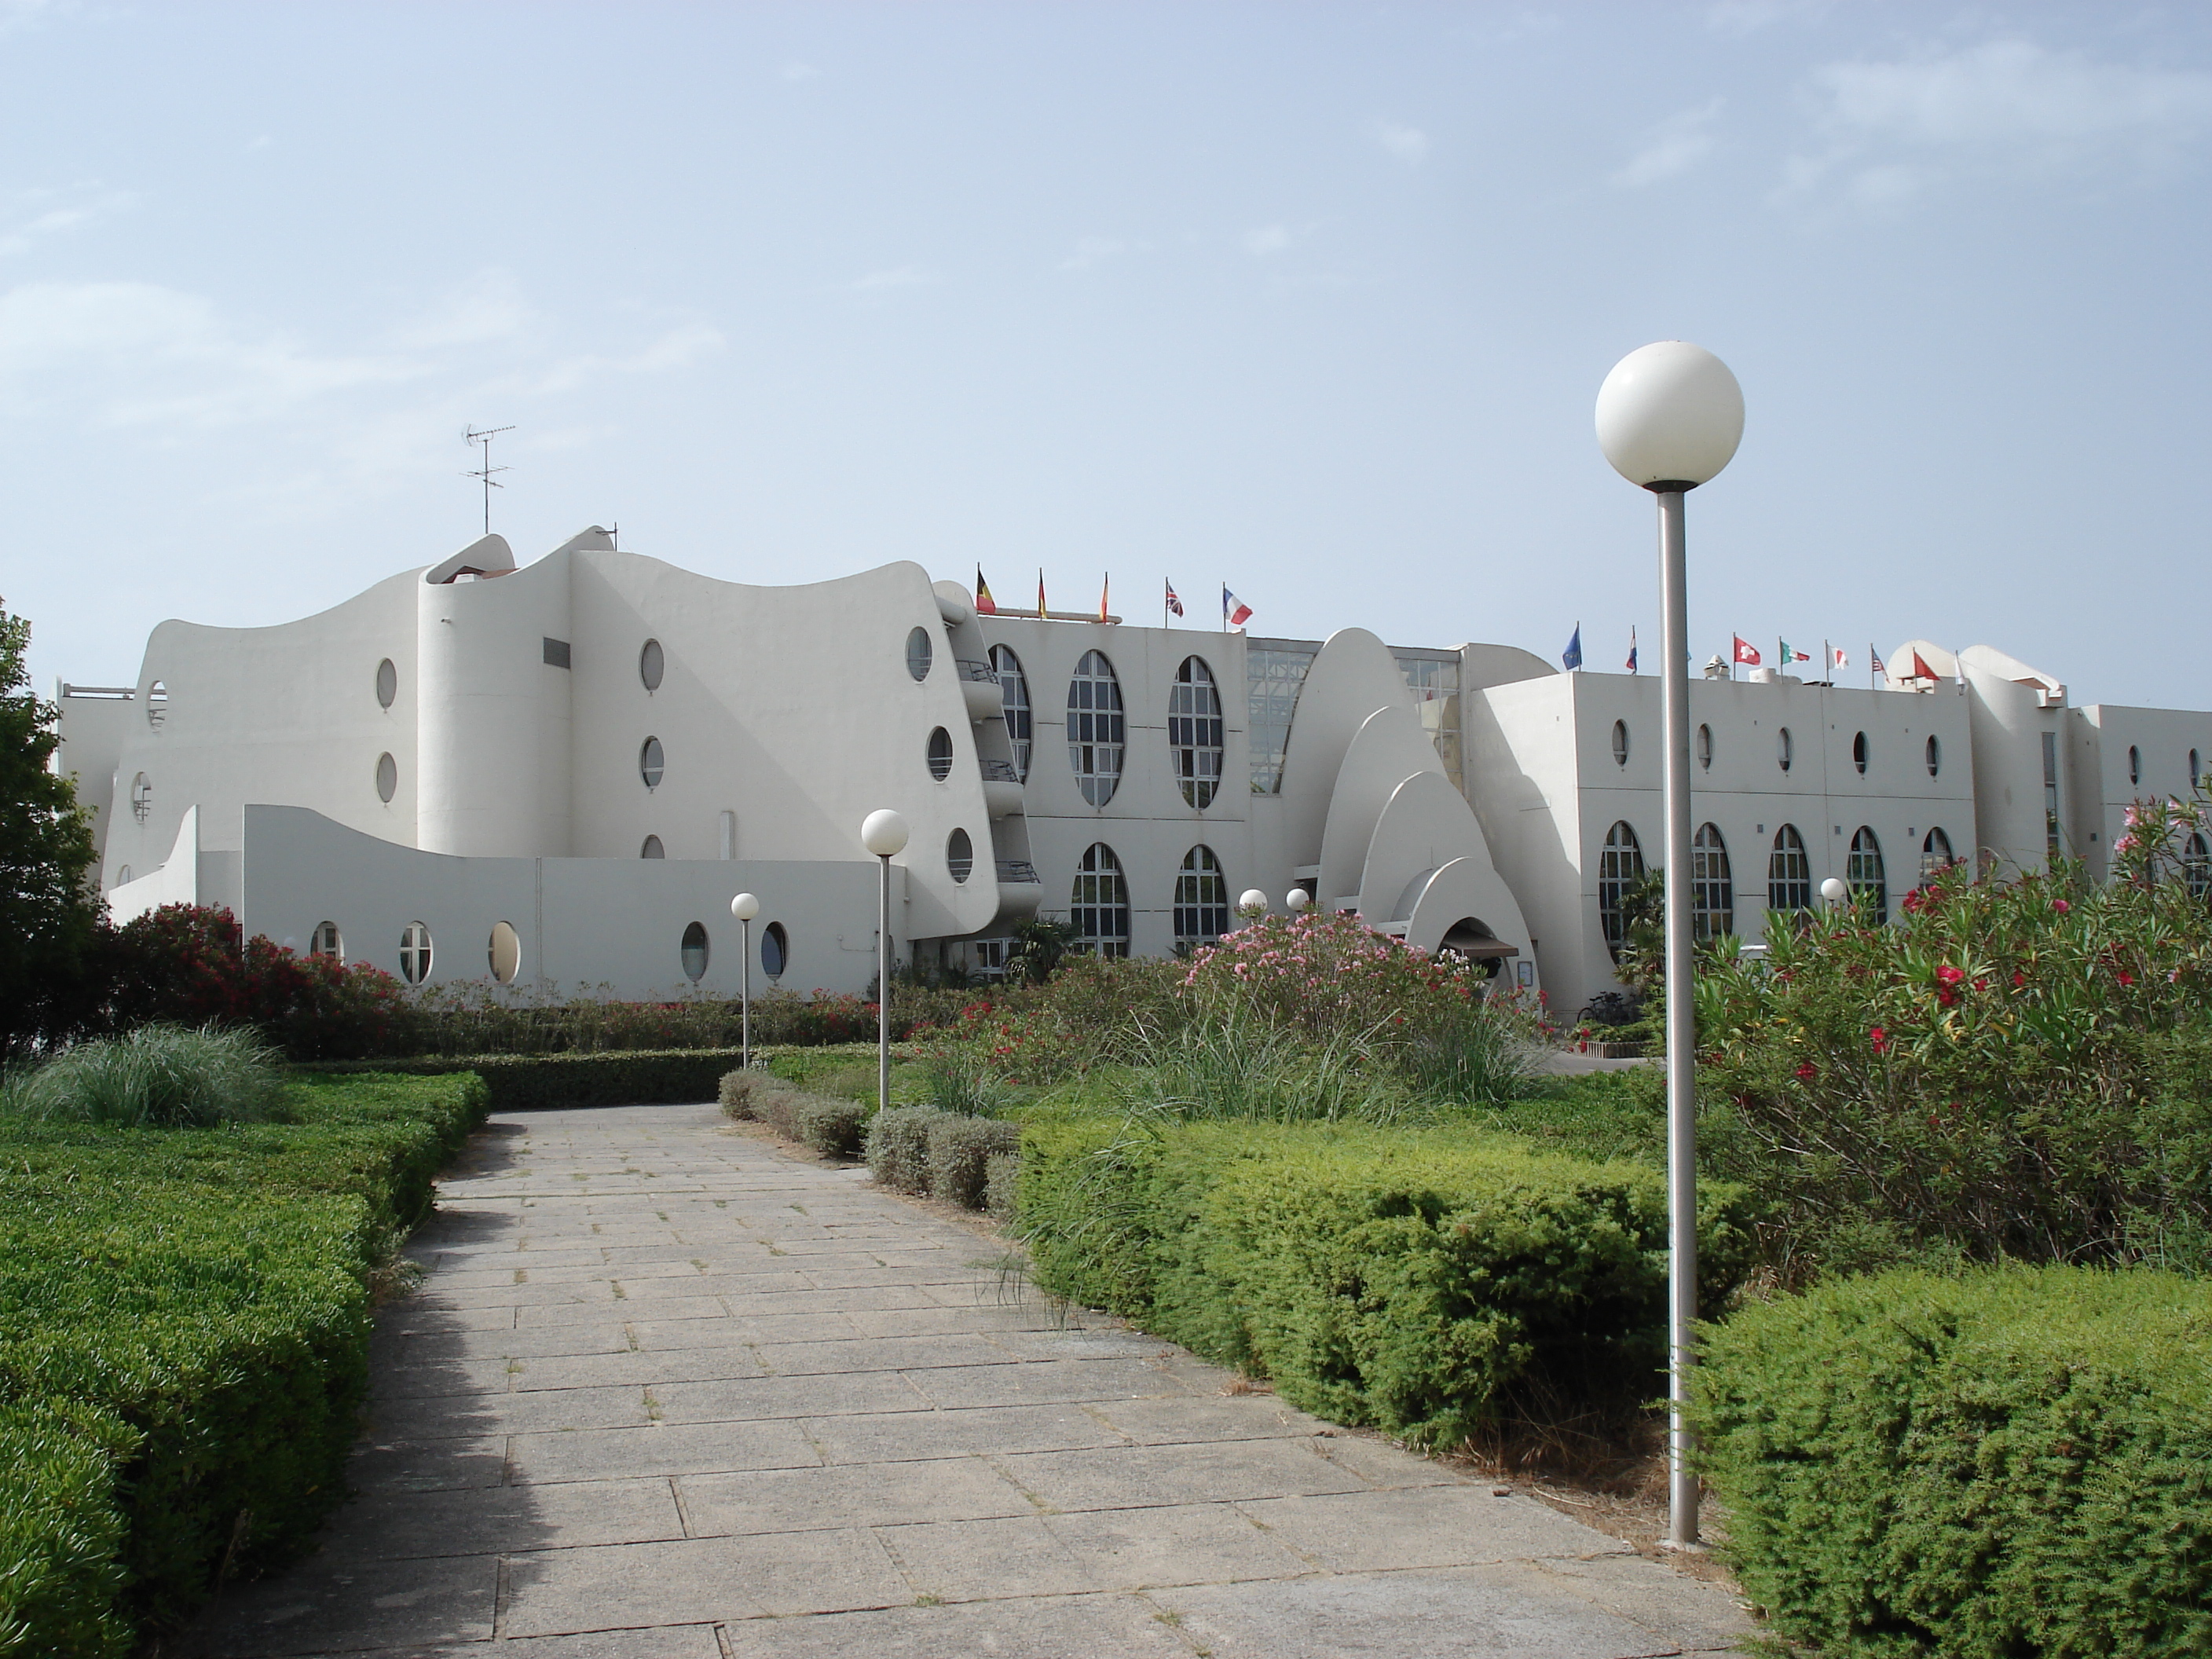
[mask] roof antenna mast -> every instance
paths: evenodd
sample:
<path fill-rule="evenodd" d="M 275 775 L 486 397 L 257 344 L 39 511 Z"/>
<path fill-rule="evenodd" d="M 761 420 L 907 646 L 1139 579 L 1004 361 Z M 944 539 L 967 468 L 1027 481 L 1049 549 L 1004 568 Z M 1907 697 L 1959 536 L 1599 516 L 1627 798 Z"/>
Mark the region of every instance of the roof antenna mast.
<path fill-rule="evenodd" d="M 484 463 L 481 468 L 467 471 L 461 475 L 480 479 L 483 487 L 483 533 L 489 536 L 489 489 L 505 487 L 496 482 L 494 475 L 511 469 L 505 466 L 494 467 L 490 463 L 490 442 L 495 436 L 516 429 L 514 425 L 483 430 L 471 428 L 465 429 L 465 441 L 472 446 L 483 446 Z"/>

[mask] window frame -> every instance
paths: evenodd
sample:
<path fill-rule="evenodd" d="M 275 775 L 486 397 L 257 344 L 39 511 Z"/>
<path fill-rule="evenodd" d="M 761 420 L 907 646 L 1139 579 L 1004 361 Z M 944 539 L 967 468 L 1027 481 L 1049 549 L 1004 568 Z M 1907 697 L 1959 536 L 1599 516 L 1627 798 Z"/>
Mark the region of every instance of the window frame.
<path fill-rule="evenodd" d="M 1692 836 L 1691 859 L 1692 938 L 1701 943 L 1734 933 L 1735 901 L 1731 866 L 1724 838 L 1716 824 L 1709 821 L 1700 825 Z"/>
<path fill-rule="evenodd" d="M 1182 660 L 1170 687 L 1166 732 L 1176 779 L 1187 804 L 1201 811 L 1210 805 L 1219 791 L 1225 757 L 1225 718 L 1218 680 L 1204 659 L 1194 653 Z"/>
<path fill-rule="evenodd" d="M 1068 948 L 1073 953 L 1094 955 L 1104 959 L 1125 959 L 1129 956 L 1130 931 L 1133 916 L 1125 869 L 1111 847 L 1103 842 L 1092 842 L 1079 858 L 1072 890 L 1069 918 L 1078 934 Z"/>
<path fill-rule="evenodd" d="M 1802 834 L 1792 823 L 1780 824 L 1770 845 L 1767 908 L 1771 911 L 1786 912 L 1810 911 L 1813 908 L 1814 890 L 1808 851 Z"/>
<path fill-rule="evenodd" d="M 1617 963 L 1626 941 L 1622 899 L 1627 887 L 1643 879 L 1647 872 L 1639 836 L 1627 820 L 1621 819 L 1610 825 L 1600 851 L 1597 886 L 1601 933 L 1613 960 Z"/>
<path fill-rule="evenodd" d="M 1085 800 L 1095 807 L 1104 807 L 1115 795 L 1126 766 L 1127 714 L 1119 679 L 1111 662 L 1101 650 L 1086 650 L 1070 676 L 1067 696 L 1066 729 L 1070 766 Z"/>
<path fill-rule="evenodd" d="M 1224 866 L 1210 846 L 1201 842 L 1192 846 L 1178 868 L 1173 896 L 1174 943 L 1194 947 L 1212 944 L 1229 931 L 1232 915 Z"/>

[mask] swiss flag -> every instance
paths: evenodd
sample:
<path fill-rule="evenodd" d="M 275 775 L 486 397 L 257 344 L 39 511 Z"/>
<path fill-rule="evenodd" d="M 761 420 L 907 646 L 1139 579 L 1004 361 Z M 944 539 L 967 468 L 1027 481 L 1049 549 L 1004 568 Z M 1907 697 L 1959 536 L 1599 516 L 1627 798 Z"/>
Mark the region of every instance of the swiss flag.
<path fill-rule="evenodd" d="M 1734 636 L 1734 662 L 1741 665 L 1759 665 L 1762 659 L 1759 651 L 1741 636 Z"/>

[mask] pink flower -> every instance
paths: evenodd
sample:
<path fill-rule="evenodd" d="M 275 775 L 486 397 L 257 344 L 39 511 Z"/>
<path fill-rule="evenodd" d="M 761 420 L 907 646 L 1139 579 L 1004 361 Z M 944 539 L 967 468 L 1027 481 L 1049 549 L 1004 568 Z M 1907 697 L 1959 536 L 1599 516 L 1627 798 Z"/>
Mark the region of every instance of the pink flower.
<path fill-rule="evenodd" d="M 2070 910 L 2070 903 L 2063 898 L 2054 902 L 2054 910 L 2063 915 Z"/>

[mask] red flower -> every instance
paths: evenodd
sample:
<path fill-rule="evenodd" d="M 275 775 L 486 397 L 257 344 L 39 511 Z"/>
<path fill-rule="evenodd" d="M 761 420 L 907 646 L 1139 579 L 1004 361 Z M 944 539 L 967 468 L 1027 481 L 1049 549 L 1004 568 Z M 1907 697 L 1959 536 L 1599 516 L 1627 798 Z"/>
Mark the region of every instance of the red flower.
<path fill-rule="evenodd" d="M 2135 976 L 2128 971 L 2123 969 L 2117 972 L 2118 981 L 2123 986 L 2131 987 L 2136 983 Z"/>
<path fill-rule="evenodd" d="M 1947 987 L 1938 990 L 1937 998 L 1940 1006 L 1948 1006 L 1954 1005 L 1958 1000 L 1958 993 L 1953 989 Z"/>
<path fill-rule="evenodd" d="M 1817 1069 L 1810 1061 L 1801 1064 L 1796 1069 L 1796 1074 L 1801 1080 L 1812 1081 L 1817 1077 Z"/>
<path fill-rule="evenodd" d="M 2023 987 L 2026 982 L 2024 973 L 2016 970 L 2012 977 L 2012 985 L 2016 989 Z"/>
<path fill-rule="evenodd" d="M 2053 908 L 2057 913 L 2065 914 L 2070 910 L 2070 905 L 2069 902 L 2063 899 L 2055 900 Z"/>
<path fill-rule="evenodd" d="M 1936 978 L 1940 983 L 1948 986 L 1954 986 L 1961 982 L 1965 977 L 1963 970 L 1951 965 L 1942 965 L 1936 969 Z"/>
<path fill-rule="evenodd" d="M 1889 1045 L 1888 1035 L 1883 1027 L 1877 1025 L 1870 1029 L 1869 1036 L 1873 1048 L 1877 1054 L 1887 1054 Z"/>

